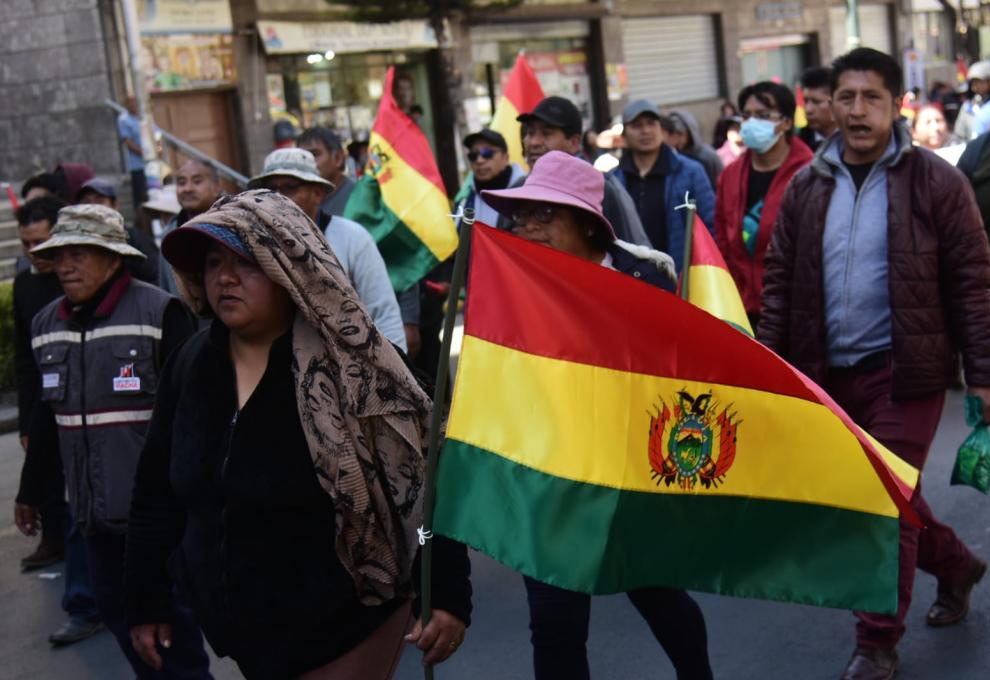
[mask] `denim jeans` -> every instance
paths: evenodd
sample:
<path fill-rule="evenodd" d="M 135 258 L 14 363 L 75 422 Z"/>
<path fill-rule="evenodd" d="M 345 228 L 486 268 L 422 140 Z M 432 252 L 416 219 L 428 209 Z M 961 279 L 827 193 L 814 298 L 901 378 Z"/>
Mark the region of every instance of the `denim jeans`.
<path fill-rule="evenodd" d="M 71 621 L 79 623 L 94 623 L 100 619 L 91 581 L 88 553 L 85 539 L 82 535 L 68 506 L 67 505 L 64 514 L 65 536 L 65 589 L 62 600 L 62 606 Z"/>

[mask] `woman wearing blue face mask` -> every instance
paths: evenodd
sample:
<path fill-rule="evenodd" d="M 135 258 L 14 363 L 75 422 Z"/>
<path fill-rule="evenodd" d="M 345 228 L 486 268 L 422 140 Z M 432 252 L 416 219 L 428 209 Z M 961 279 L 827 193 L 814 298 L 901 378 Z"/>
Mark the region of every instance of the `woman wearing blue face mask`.
<path fill-rule="evenodd" d="M 754 331 L 759 321 L 765 255 L 783 193 L 792 176 L 811 161 L 812 151 L 794 135 L 793 119 L 796 106 L 793 94 L 786 86 L 768 81 L 749 85 L 741 91 L 738 100 L 743 120 L 740 131 L 747 152 L 726 167 L 719 179 L 716 195 L 715 232 L 716 240 L 738 288 Z"/>

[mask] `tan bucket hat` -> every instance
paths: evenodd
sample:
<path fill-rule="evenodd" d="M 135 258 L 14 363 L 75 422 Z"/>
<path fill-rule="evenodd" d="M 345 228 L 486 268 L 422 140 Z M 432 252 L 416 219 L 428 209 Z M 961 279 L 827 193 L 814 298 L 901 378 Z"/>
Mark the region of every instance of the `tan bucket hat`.
<path fill-rule="evenodd" d="M 59 211 L 57 222 L 52 230 L 51 238 L 40 245 L 32 249 L 30 253 L 49 258 L 54 257 L 54 249 L 76 245 L 85 245 L 103 248 L 124 256 L 146 258 L 143 253 L 128 244 L 122 214 L 99 204 L 66 206 Z"/>

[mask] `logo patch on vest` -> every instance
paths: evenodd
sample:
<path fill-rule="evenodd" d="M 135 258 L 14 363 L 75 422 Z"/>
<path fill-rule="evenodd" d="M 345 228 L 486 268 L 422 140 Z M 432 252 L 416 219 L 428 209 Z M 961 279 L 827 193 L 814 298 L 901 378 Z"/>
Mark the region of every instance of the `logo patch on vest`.
<path fill-rule="evenodd" d="M 60 375 L 57 373 L 49 373 L 42 376 L 44 389 L 53 389 L 59 387 L 60 381 Z"/>
<path fill-rule="evenodd" d="M 134 376 L 134 363 L 121 365 L 119 377 L 113 378 L 113 392 L 136 392 L 141 390 L 141 378 Z M 57 374 L 56 377 L 56 384 L 57 382 Z"/>

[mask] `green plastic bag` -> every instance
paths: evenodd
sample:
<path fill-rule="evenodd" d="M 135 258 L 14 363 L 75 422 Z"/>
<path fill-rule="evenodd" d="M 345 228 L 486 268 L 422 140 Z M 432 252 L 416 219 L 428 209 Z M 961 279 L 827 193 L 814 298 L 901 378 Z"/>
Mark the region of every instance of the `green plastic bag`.
<path fill-rule="evenodd" d="M 950 481 L 951 485 L 968 485 L 986 494 L 990 488 L 990 435 L 987 424 L 983 420 L 983 402 L 981 398 L 969 395 L 965 399 L 965 414 L 966 424 L 975 428 L 959 448 Z"/>

